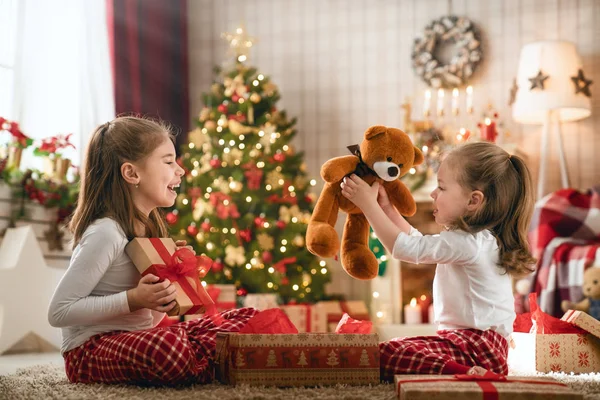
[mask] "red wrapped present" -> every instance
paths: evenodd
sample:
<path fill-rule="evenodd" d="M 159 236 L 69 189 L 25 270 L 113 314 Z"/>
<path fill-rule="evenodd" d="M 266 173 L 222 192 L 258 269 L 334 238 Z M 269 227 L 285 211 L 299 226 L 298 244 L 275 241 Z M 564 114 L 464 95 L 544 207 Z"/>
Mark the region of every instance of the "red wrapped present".
<path fill-rule="evenodd" d="M 315 304 L 312 313 L 312 329 L 316 332 L 334 332 L 338 323 L 345 313 L 354 319 L 367 321 L 371 319 L 367 307 L 363 301 L 322 301 Z"/>
<path fill-rule="evenodd" d="M 380 380 L 378 334 L 370 334 L 300 333 L 296 334 L 260 334 L 218 333 L 215 359 L 217 380 L 227 384 L 247 384 L 257 386 L 307 386 L 344 384 L 355 385 L 377 384 Z"/>
<path fill-rule="evenodd" d="M 207 256 L 196 256 L 189 249 L 177 247 L 171 238 L 135 238 L 126 246 L 125 251 L 142 275 L 151 274 L 158 276 L 161 280 L 168 279 L 172 282 L 177 291 L 176 306 L 166 314 L 170 316 L 201 313 L 214 314 L 216 310 L 214 303 L 198 279 L 202 277 L 210 270 L 212 262 Z"/>
<path fill-rule="evenodd" d="M 234 284 L 210 284 L 205 286 L 205 290 L 214 302 L 216 307 L 217 312 L 225 311 L 236 308 L 236 289 Z M 183 319 L 186 321 L 199 318 L 203 316 L 202 314 L 186 314 Z"/>
<path fill-rule="evenodd" d="M 477 400 L 541 400 L 549 398 L 557 400 L 574 400 L 583 399 L 583 395 L 575 392 L 566 385 L 548 377 L 537 377 L 527 378 L 507 377 L 492 373 L 485 376 L 467 375 L 395 375 L 396 391 L 399 400 L 426 400 L 437 399 L 442 400 L 446 399 Z"/>
<path fill-rule="evenodd" d="M 293 305 L 281 305 L 280 307 L 296 327 L 299 333 L 314 332 L 314 327 L 312 323 L 313 322 L 312 317 L 313 311 L 314 306 L 309 304 L 295 304 Z"/>

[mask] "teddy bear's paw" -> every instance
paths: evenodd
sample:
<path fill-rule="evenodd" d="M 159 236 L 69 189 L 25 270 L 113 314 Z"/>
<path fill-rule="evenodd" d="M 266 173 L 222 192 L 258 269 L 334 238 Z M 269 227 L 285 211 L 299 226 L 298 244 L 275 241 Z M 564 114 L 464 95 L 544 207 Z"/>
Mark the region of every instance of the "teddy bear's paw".
<path fill-rule="evenodd" d="M 377 276 L 379 268 L 376 257 L 374 255 L 367 247 L 363 248 L 359 248 L 346 252 L 342 252 L 341 261 L 344 270 L 351 276 L 356 279 L 365 280 L 369 280 L 373 279 Z"/>
<path fill-rule="evenodd" d="M 333 257 L 338 253 L 340 246 L 338 235 L 334 228 L 328 224 L 321 222 L 311 222 L 307 228 L 306 241 L 308 250 L 313 254 L 326 258 Z"/>

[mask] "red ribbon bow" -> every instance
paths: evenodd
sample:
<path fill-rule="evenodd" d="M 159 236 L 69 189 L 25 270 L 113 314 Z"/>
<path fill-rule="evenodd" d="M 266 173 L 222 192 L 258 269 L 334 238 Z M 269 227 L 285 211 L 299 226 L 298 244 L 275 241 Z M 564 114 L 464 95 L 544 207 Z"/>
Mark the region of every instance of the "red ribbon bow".
<path fill-rule="evenodd" d="M 286 265 L 297 261 L 297 259 L 295 256 L 293 257 L 284 258 L 272 266 L 277 271 L 281 273 L 286 273 Z"/>

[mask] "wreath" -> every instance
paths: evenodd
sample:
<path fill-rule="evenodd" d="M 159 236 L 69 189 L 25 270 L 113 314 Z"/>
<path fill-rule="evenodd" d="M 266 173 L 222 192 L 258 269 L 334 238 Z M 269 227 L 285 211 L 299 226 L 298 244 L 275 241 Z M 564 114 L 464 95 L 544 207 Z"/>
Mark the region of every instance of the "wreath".
<path fill-rule="evenodd" d="M 422 35 L 415 39 L 412 55 L 413 69 L 430 87 L 437 88 L 443 87 L 450 88 L 464 85 L 473 74 L 482 59 L 481 45 L 479 31 L 472 21 L 465 17 L 445 16 L 428 24 Z"/>

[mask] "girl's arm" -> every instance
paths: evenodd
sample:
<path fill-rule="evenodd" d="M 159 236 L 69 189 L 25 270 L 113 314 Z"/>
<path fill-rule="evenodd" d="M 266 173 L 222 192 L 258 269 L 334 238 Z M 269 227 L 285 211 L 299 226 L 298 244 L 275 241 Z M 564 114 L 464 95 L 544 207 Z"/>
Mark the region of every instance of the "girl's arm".
<path fill-rule="evenodd" d="M 117 256 L 119 247 L 123 238 L 105 224 L 99 224 L 89 228 L 81 239 L 77 251 L 73 256 L 69 267 L 56 289 L 49 306 L 48 315 L 49 323 L 55 327 L 63 327 L 75 325 L 90 325 L 109 318 L 130 312 L 127 296 L 126 287 L 119 293 L 103 296 L 91 296 L 91 291 L 95 288 Z"/>

